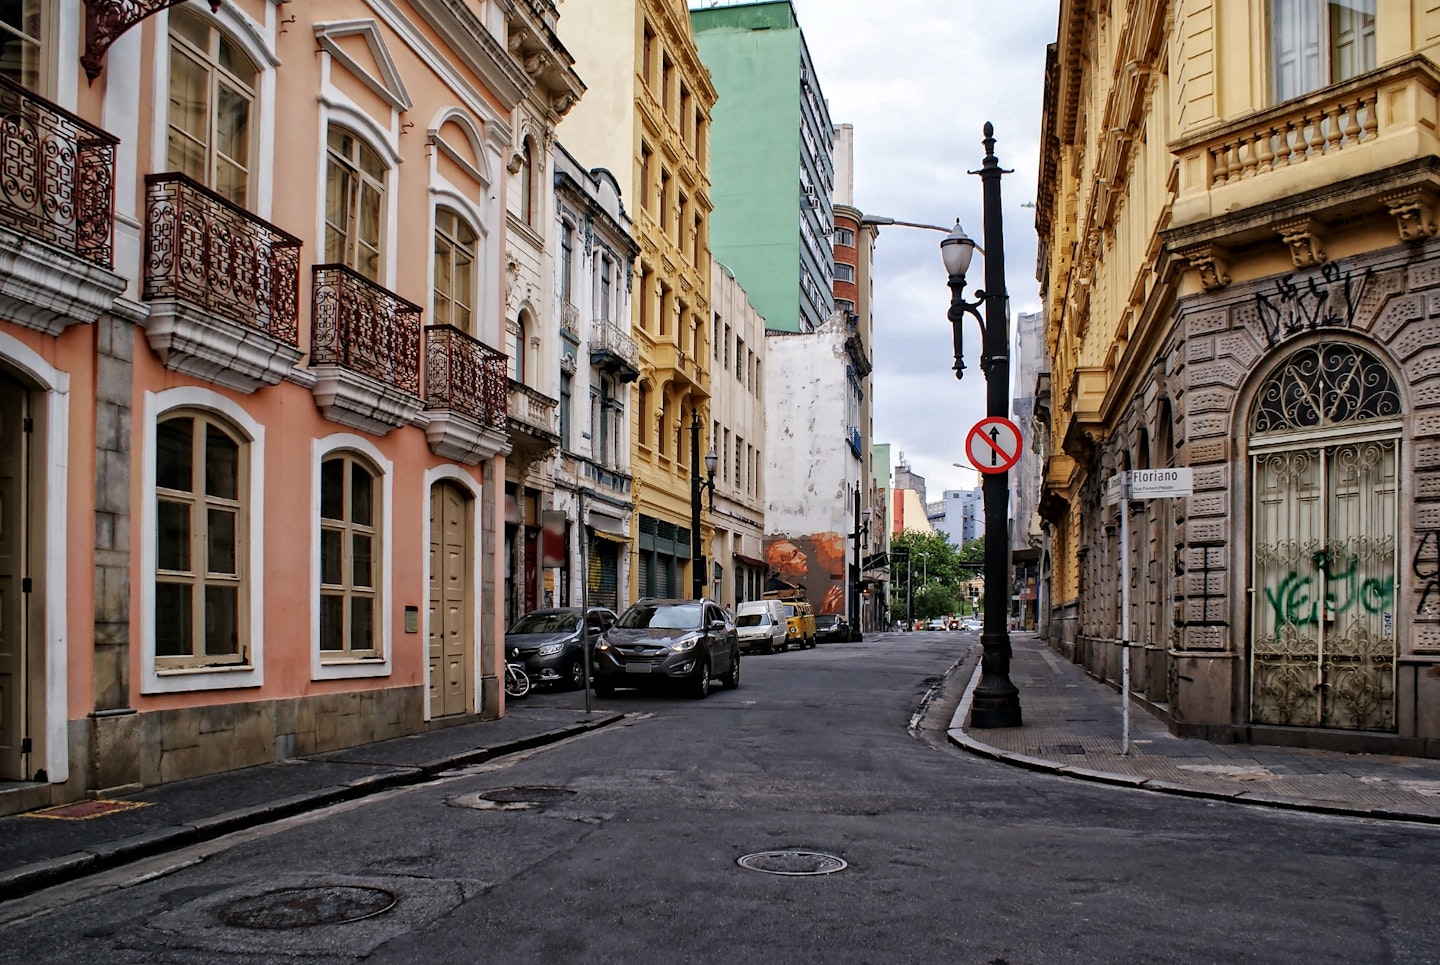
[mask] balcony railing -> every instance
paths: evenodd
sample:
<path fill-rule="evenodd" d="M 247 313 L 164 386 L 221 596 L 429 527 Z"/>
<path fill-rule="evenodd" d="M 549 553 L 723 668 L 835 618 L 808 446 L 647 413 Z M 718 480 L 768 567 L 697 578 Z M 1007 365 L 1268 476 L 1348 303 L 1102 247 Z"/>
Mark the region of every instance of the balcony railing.
<path fill-rule="evenodd" d="M 115 147 L 118 139 L 7 79 L 0 77 L 0 224 L 53 245 L 103 268 L 112 268 Z"/>
<path fill-rule="evenodd" d="M 1287 169 L 1314 163 L 1319 158 L 1364 148 L 1419 130 L 1430 130 L 1440 85 L 1440 72 L 1423 57 L 1416 57 L 1202 132 L 1172 145 L 1172 149 L 1181 162 L 1181 196 L 1216 190 Z M 1397 144 L 1398 156 L 1414 157 L 1414 144 Z M 1377 168 L 1392 161 L 1387 156 L 1374 158 Z"/>
<path fill-rule="evenodd" d="M 448 409 L 466 414 L 484 426 L 503 431 L 506 425 L 508 406 L 507 356 L 450 325 L 426 325 L 426 407 L 432 409 Z"/>
<path fill-rule="evenodd" d="M 638 374 L 638 362 L 639 354 L 636 340 L 608 319 L 595 319 L 592 325 L 592 336 L 590 344 L 591 363 L 603 368 L 608 367 L 619 369 L 626 368 Z"/>
<path fill-rule="evenodd" d="M 507 379 L 508 391 L 508 414 L 520 427 L 532 434 L 547 440 L 558 439 L 558 401 L 520 382 Z"/>
<path fill-rule="evenodd" d="M 143 295 L 146 300 L 174 298 L 191 302 L 226 320 L 258 329 L 287 344 L 298 345 L 298 281 L 300 241 L 178 172 L 146 176 L 147 208 L 146 268 Z"/>
<path fill-rule="evenodd" d="M 419 392 L 419 353 L 421 308 L 380 287 L 344 265 L 330 264 L 313 267 L 313 303 L 310 365 L 337 365 L 417 396 Z"/>

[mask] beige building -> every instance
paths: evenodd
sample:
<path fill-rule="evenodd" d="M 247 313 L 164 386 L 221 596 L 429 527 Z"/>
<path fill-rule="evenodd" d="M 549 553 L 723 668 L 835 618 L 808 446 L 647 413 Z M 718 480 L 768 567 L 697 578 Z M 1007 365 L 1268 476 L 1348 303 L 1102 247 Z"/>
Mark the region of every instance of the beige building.
<path fill-rule="evenodd" d="M 691 461 L 693 425 L 698 425 L 698 451 L 710 448 L 710 282 L 707 140 L 715 91 L 695 49 L 687 8 L 680 0 L 589 0 L 568 5 L 558 30 L 588 88 L 587 97 L 566 116 L 559 135 L 571 153 L 614 174 L 641 249 L 632 275 L 631 320 L 640 360 L 640 375 L 634 387 L 633 462 L 632 598 L 643 595 L 690 596 L 692 581 Z M 708 546 L 714 532 L 705 523 L 699 545 Z"/>
<path fill-rule="evenodd" d="M 765 371 L 765 320 L 750 303 L 744 290 L 726 266 L 712 261 L 711 406 L 711 449 L 716 455 L 713 500 L 707 503 L 707 520 L 714 529 L 708 552 L 711 570 L 707 594 L 734 610 L 740 602 L 761 599 L 766 575 L 764 559 L 764 441 L 766 437 Z"/>
<path fill-rule="evenodd" d="M 1123 641 L 1134 643 L 1135 690 L 1179 731 L 1218 738 L 1431 754 L 1440 733 L 1440 501 L 1440 241 L 1436 241 L 1440 154 L 1434 123 L 1440 86 L 1440 12 L 1419 0 L 1337 3 L 1302 0 L 1173 0 L 1161 3 L 1064 1 L 1048 71 L 1038 222 L 1051 375 L 1036 393 L 1036 412 L 1048 428 L 1041 514 L 1047 521 L 1051 639 L 1099 677 L 1118 678 Z M 1128 500 L 1106 486 L 1126 472 L 1179 481 L 1189 470 L 1189 495 Z"/>

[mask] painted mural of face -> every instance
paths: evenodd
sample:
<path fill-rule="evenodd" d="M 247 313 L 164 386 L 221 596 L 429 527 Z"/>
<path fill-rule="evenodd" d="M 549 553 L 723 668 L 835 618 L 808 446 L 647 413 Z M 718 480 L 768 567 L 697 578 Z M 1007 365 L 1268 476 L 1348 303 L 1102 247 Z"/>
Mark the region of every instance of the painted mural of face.
<path fill-rule="evenodd" d="M 808 558 L 800 548 L 789 540 L 777 540 L 767 545 L 765 550 L 767 566 L 783 579 L 792 580 L 809 574 Z"/>

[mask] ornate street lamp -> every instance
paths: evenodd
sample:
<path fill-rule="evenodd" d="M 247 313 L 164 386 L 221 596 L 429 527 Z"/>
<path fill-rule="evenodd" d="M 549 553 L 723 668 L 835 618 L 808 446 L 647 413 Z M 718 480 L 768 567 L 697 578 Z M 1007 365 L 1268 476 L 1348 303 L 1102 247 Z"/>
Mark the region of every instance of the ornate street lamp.
<path fill-rule="evenodd" d="M 1004 174 L 995 155 L 993 125 L 988 122 L 983 127 L 985 154 L 979 174 L 982 184 L 986 291 L 976 291 L 977 303 L 964 300 L 965 276 L 976 246 L 958 223 L 940 245 L 952 297 L 948 317 L 952 325 L 956 378 L 964 378 L 962 324 L 968 314 L 980 325 L 982 343 L 981 366 L 987 385 L 987 416 L 1007 417 L 1009 406 L 1008 296 L 1005 283 L 1000 178 Z M 1013 727 L 1022 723 L 1018 690 L 1008 677 L 1012 652 L 1007 623 L 1008 520 L 1008 471 L 983 474 L 982 490 L 985 521 L 985 602 L 981 635 L 982 653 L 982 678 L 973 693 L 970 723 L 977 728 Z"/>
<path fill-rule="evenodd" d="M 707 562 L 703 553 L 701 533 L 701 494 L 704 489 L 709 489 L 709 511 L 714 513 L 714 479 L 718 458 L 713 446 L 703 458 L 707 477 L 702 480 L 700 475 L 699 434 L 701 428 L 697 412 L 692 412 L 692 422 L 690 426 L 691 440 L 691 524 L 692 596 L 698 600 L 705 596 L 706 570 Z"/>

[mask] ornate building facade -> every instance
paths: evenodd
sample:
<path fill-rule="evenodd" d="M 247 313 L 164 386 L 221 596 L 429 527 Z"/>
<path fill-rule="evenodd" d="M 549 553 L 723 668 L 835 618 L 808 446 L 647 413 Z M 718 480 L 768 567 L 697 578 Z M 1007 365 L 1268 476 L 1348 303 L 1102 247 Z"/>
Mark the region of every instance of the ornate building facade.
<path fill-rule="evenodd" d="M 1132 644 L 1136 691 L 1180 732 L 1220 738 L 1431 754 L 1440 735 L 1440 584 L 1436 577 L 1440 513 L 1440 242 L 1436 240 L 1440 153 L 1433 122 L 1440 90 L 1440 14 L 1421 2 L 1339 4 L 1298 0 L 1173 0 L 1166 2 L 1064 0 L 1048 73 L 1038 222 L 1051 375 L 1035 403 L 1049 439 L 1040 511 L 1047 523 L 1051 640 L 1101 678 L 1118 679 L 1123 643 Z M 1130 500 L 1107 486 L 1120 472 L 1188 468 L 1194 486 L 1187 497 Z M 1122 581 L 1128 582 L 1132 607 L 1122 613 Z"/>
<path fill-rule="evenodd" d="M 630 212 L 639 249 L 631 285 L 631 333 L 638 347 L 640 373 L 634 387 L 631 425 L 634 517 L 629 549 L 632 556 L 631 596 L 686 596 L 692 583 L 692 546 L 691 491 L 691 424 L 700 424 L 699 451 L 710 448 L 710 361 L 709 126 L 716 93 L 697 55 L 686 5 L 678 0 L 594 0 L 567 8 L 559 30 L 593 94 L 571 111 L 560 128 L 561 139 L 575 155 L 612 173 Z M 700 545 L 709 546 L 714 531 L 704 523 Z"/>

